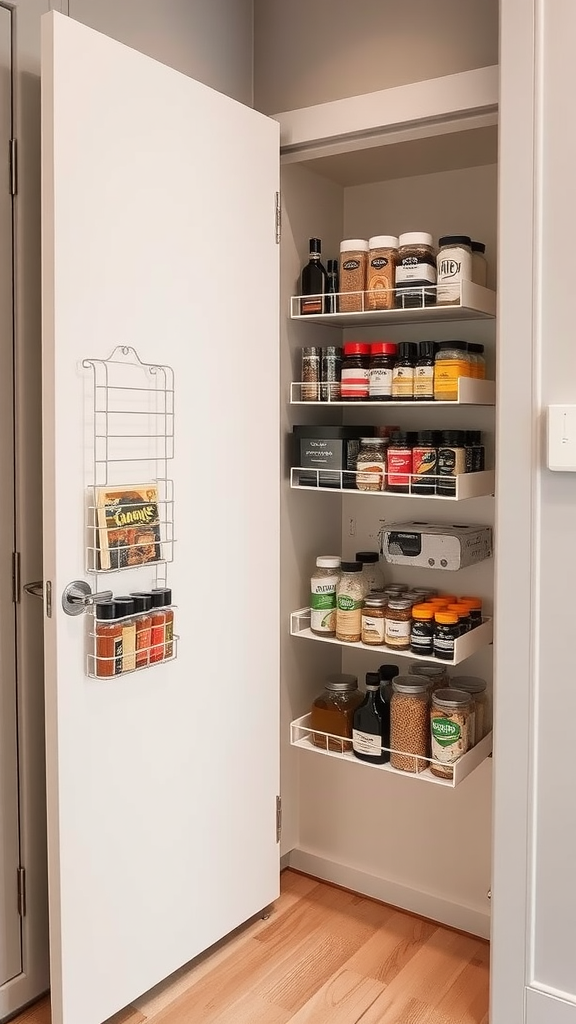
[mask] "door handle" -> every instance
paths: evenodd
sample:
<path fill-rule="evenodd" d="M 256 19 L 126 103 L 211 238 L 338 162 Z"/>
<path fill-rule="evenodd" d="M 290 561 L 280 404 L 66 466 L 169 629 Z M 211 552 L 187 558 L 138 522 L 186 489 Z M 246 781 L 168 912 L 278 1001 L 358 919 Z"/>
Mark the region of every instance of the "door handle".
<path fill-rule="evenodd" d="M 40 580 L 24 585 L 23 589 L 26 593 L 30 595 L 38 598 L 42 600 L 44 599 L 44 581 Z"/>
<path fill-rule="evenodd" d="M 113 599 L 113 591 L 108 591 L 92 593 L 90 585 L 85 580 L 76 580 L 66 586 L 62 595 L 62 606 L 66 614 L 76 616 L 83 613 L 99 600 L 101 602 Z"/>

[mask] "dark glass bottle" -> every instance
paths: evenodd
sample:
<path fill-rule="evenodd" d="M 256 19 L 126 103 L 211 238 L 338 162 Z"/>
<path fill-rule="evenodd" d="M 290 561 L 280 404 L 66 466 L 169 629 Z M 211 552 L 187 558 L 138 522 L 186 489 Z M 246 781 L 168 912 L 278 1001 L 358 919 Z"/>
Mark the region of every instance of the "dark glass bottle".
<path fill-rule="evenodd" d="M 409 342 L 401 342 L 398 346 L 398 350 L 392 377 L 392 401 L 413 401 L 414 397 L 415 364 L 417 355 L 417 347 L 415 343 Z"/>
<path fill-rule="evenodd" d="M 324 304 L 326 313 L 338 313 L 338 301 L 337 297 L 339 290 L 339 267 L 338 260 L 328 260 L 327 269 L 326 295 Z"/>
<path fill-rule="evenodd" d="M 303 269 L 301 277 L 301 314 L 309 315 L 314 314 L 320 314 L 324 312 L 325 297 L 327 289 L 327 272 L 321 261 L 321 240 L 317 238 L 311 238 L 309 243 L 310 247 L 310 256 L 309 261 Z"/>
<path fill-rule="evenodd" d="M 385 725 L 384 717 L 385 707 L 380 694 L 380 679 L 378 673 L 368 673 L 366 677 L 366 695 L 363 702 L 354 712 L 352 740 L 354 755 L 359 759 L 372 764 L 382 764 L 388 761 L 390 757 L 389 751 L 382 750 L 382 745 L 389 746 L 389 742 L 384 741 Z M 388 741 L 389 739 L 389 705 L 388 707 Z"/>
<path fill-rule="evenodd" d="M 434 378 L 435 344 L 433 341 L 421 341 L 418 347 L 418 357 L 415 365 L 414 380 L 414 400 L 419 401 L 434 401 Z"/>

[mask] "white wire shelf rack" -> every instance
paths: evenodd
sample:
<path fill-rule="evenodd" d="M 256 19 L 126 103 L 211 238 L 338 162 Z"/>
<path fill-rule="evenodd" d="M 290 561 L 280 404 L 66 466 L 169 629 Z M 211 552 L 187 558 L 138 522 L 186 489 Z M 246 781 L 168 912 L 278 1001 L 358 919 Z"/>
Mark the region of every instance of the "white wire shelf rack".
<path fill-rule="evenodd" d="M 357 488 L 356 481 L 357 476 L 367 477 L 366 471 L 360 474 L 351 470 L 317 469 L 306 467 L 292 467 L 290 474 L 290 488 L 325 493 L 342 493 L 384 498 L 397 498 L 454 502 L 477 497 L 493 496 L 495 487 L 495 471 L 491 470 L 461 474 L 453 478 L 455 485 L 454 495 L 421 493 L 417 488 L 424 486 L 434 487 L 439 480 L 444 486 L 447 477 L 427 477 L 424 484 L 422 476 L 406 474 L 407 480 L 406 485 L 408 489 L 400 493 L 388 490 L 365 490 Z"/>
<path fill-rule="evenodd" d="M 96 632 L 98 624 L 104 625 L 110 624 L 111 620 L 96 620 L 92 609 L 90 615 L 90 623 L 87 634 L 86 673 L 88 677 L 103 681 L 119 678 L 156 667 L 177 660 L 180 635 L 173 633 L 173 619 L 170 625 L 171 632 L 167 635 L 167 622 L 152 627 L 149 645 L 137 647 L 132 651 L 125 651 L 121 648 L 113 655 L 104 654 L 110 638 Z M 135 617 L 132 615 L 112 620 L 114 625 L 127 625 Z M 177 605 L 171 605 L 151 610 L 148 614 L 153 615 L 157 612 L 176 611 Z"/>
<path fill-rule="evenodd" d="M 339 398 L 332 399 L 330 395 L 339 393 L 339 385 L 325 382 L 292 382 L 290 386 L 290 404 L 300 406 L 367 408 L 374 410 L 384 410 L 388 408 L 451 407 L 462 405 L 495 406 L 496 386 L 495 381 L 464 377 L 459 377 L 457 398 L 453 401 L 352 401 Z M 310 398 L 303 398 L 303 395 L 314 396 Z"/>
<path fill-rule="evenodd" d="M 327 296 L 291 296 L 290 319 L 305 321 L 336 328 L 381 327 L 398 324 L 433 323 L 491 319 L 496 317 L 496 292 L 468 281 L 462 281 L 460 288 L 459 302 L 448 305 L 439 305 L 435 302 L 437 286 L 431 285 L 420 288 L 410 288 L 411 299 L 407 299 L 405 290 L 388 290 L 391 308 L 384 310 L 370 310 L 370 298 L 368 292 L 341 293 L 335 296 L 337 310 L 342 302 L 346 305 L 352 304 L 357 307 L 353 312 L 328 312 L 309 314 L 301 314 L 301 303 L 303 298 L 309 300 L 315 298 L 326 307 Z M 426 304 L 431 295 L 434 303 Z M 407 306 L 408 300 L 415 304 Z"/>
<path fill-rule="evenodd" d="M 483 762 L 489 757 L 492 751 L 492 732 L 486 736 L 468 752 L 463 755 L 453 764 L 451 777 L 440 777 L 431 772 L 431 765 L 437 763 L 430 758 L 418 757 L 410 753 L 404 756 L 414 759 L 411 771 L 397 769 L 386 763 L 381 765 L 371 764 L 354 756 L 351 750 L 342 748 L 351 745 L 350 740 L 311 728 L 311 714 L 307 714 L 291 722 L 290 728 L 290 742 L 294 747 L 359 765 L 370 770 L 392 774 L 398 777 L 409 778 L 450 788 L 455 788 Z M 404 754 L 401 750 L 392 752 Z M 391 750 L 382 746 L 381 750 Z"/>
<path fill-rule="evenodd" d="M 439 665 L 455 666 L 463 662 L 479 651 L 485 648 L 493 642 L 493 619 L 485 616 L 481 624 L 455 640 L 454 659 L 447 660 L 415 654 L 409 650 L 404 651 L 384 645 L 366 645 L 361 642 L 345 642 L 332 637 L 318 636 L 310 630 L 310 607 L 298 609 L 290 614 L 290 632 L 292 636 L 321 643 L 326 643 L 349 649 L 357 649 L 376 654 L 380 656 L 384 654 L 398 658 L 403 658 L 430 663 L 436 661 Z"/>

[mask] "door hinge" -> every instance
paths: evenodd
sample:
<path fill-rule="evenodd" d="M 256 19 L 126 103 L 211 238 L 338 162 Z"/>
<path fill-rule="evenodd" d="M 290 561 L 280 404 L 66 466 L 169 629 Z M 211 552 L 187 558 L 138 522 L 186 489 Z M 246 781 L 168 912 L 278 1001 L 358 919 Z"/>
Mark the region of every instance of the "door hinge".
<path fill-rule="evenodd" d="M 9 194 L 13 196 L 17 194 L 17 139 L 9 139 Z"/>
<path fill-rule="evenodd" d="M 20 552 L 14 551 L 12 554 L 12 599 L 15 604 L 20 603 L 21 591 L 21 565 Z"/>
<path fill-rule="evenodd" d="M 24 868 L 18 868 L 17 877 L 18 914 L 23 918 L 26 914 L 26 873 Z"/>
<path fill-rule="evenodd" d="M 279 244 L 281 239 L 281 193 L 276 191 L 275 196 L 275 239 L 277 244 Z"/>
<path fill-rule="evenodd" d="M 282 810 L 281 797 L 277 795 L 276 800 L 276 842 L 279 843 L 281 839 L 282 825 Z"/>

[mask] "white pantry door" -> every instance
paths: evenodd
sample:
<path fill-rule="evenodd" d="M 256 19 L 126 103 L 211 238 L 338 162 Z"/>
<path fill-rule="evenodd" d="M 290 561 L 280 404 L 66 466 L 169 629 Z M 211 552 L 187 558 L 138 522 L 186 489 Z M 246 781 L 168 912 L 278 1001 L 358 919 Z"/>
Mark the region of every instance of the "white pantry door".
<path fill-rule="evenodd" d="M 45 600 L 48 818 L 53 1024 L 98 1024 L 277 898 L 279 867 L 275 814 L 278 789 L 278 558 L 279 536 L 278 337 L 278 255 L 274 219 L 279 172 L 277 123 L 64 16 L 53 13 L 44 17 L 42 46 L 44 515 L 45 580 L 51 582 L 51 618 Z M 174 372 L 174 558 L 165 571 L 177 610 L 178 660 L 107 680 L 87 677 L 85 655 L 91 615 L 66 616 L 60 599 L 67 584 L 78 579 L 118 595 L 150 588 L 155 575 L 145 566 L 105 575 L 86 573 L 85 498 L 92 480 L 93 399 L 91 370 L 83 367 L 83 359 L 106 359 L 117 346 L 132 347 L 144 363 L 170 364 Z M 120 484 L 143 483 L 137 468 Z"/>

